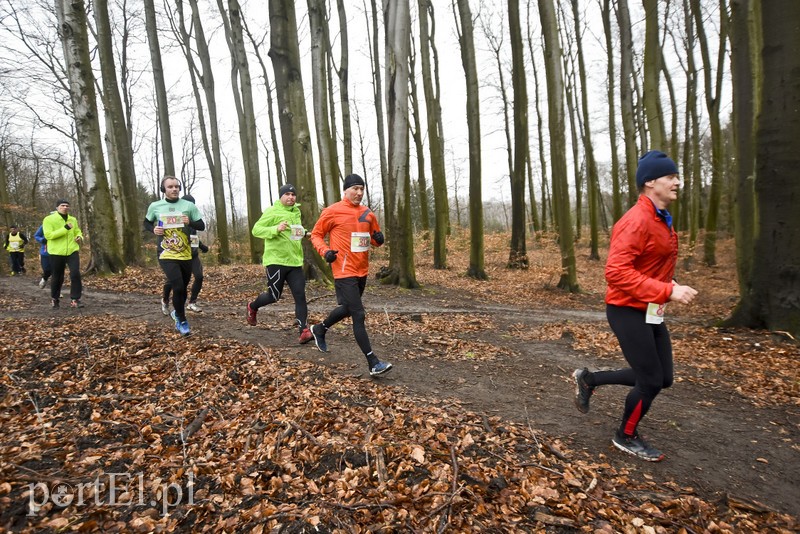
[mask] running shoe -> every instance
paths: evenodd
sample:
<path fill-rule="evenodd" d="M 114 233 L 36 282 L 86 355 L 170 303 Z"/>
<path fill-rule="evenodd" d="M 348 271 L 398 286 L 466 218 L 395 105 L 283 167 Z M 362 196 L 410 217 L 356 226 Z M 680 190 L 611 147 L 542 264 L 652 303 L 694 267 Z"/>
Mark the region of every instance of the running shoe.
<path fill-rule="evenodd" d="M 629 436 L 623 435 L 617 432 L 612 440 L 613 445 L 620 450 L 644 460 L 652 462 L 658 462 L 664 459 L 665 455 L 657 449 L 651 446 L 643 439 L 639 435 Z"/>
<path fill-rule="evenodd" d="M 191 334 L 191 331 L 188 322 L 186 320 L 182 321 L 176 322 L 176 329 L 180 334 L 182 336 L 187 336 Z"/>
<path fill-rule="evenodd" d="M 370 368 L 369 372 L 371 376 L 380 376 L 385 374 L 389 372 L 393 367 L 392 363 L 384 362 L 380 362 L 380 361 Z"/>
<path fill-rule="evenodd" d="M 586 383 L 585 378 L 589 373 L 588 368 L 576 369 L 572 375 L 575 382 L 575 405 L 580 412 L 585 414 L 589 412 L 589 402 L 595 388 Z"/>
<path fill-rule="evenodd" d="M 257 324 L 257 310 L 252 309 L 249 303 L 247 305 L 247 314 L 246 319 L 248 324 L 252 326 L 256 326 Z"/>
<path fill-rule="evenodd" d="M 170 314 L 170 318 L 175 322 L 176 328 L 177 330 L 177 326 L 179 321 L 175 310 L 173 310 Z"/>
<path fill-rule="evenodd" d="M 161 310 L 163 315 L 165 316 L 169 316 L 170 314 L 169 306 L 169 302 L 162 299 L 161 302 Z"/>
<path fill-rule="evenodd" d="M 305 344 L 312 340 L 314 337 L 309 328 L 307 327 L 301 331 L 299 338 L 299 343 L 301 344 Z"/>
<path fill-rule="evenodd" d="M 193 312 L 200 313 L 203 311 L 201 307 L 194 302 L 190 302 L 187 306 L 187 309 Z"/>
<path fill-rule="evenodd" d="M 70 305 L 71 308 L 83 308 L 84 306 L 80 301 L 79 299 L 72 299 Z"/>
<path fill-rule="evenodd" d="M 38 286 L 40 289 L 44 289 L 46 285 L 47 281 L 43 278 L 41 278 L 38 284 Z"/>
<path fill-rule="evenodd" d="M 52 299 L 51 300 L 51 304 L 52 308 L 58 308 L 60 307 L 60 303 L 59 299 L 54 298 Z"/>
<path fill-rule="evenodd" d="M 325 340 L 325 329 L 323 323 L 319 323 L 312 326 L 310 329 L 316 345 L 319 350 L 324 353 L 328 352 L 327 344 Z"/>

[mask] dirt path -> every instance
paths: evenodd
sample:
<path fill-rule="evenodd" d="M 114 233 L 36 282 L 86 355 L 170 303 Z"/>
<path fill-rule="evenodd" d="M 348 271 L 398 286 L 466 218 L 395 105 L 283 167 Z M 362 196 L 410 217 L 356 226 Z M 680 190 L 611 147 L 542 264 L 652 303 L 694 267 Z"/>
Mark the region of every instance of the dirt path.
<path fill-rule="evenodd" d="M 589 415 L 578 414 L 572 403 L 571 370 L 580 366 L 596 367 L 609 366 L 609 360 L 594 359 L 573 350 L 567 341 L 521 342 L 511 324 L 533 325 L 544 322 L 606 322 L 603 313 L 572 310 L 532 310 L 467 301 L 464 294 L 434 288 L 413 292 L 372 286 L 365 293 L 365 303 L 371 315 L 400 314 L 415 319 L 423 314 L 453 321 L 450 333 L 507 349 L 507 355 L 493 360 L 447 358 L 441 346 L 431 345 L 431 352 L 412 353 L 406 349 L 420 342 L 393 331 L 386 315 L 385 328 L 373 328 L 370 333 L 376 353 L 397 367 L 384 381 L 415 395 L 445 403 L 456 402 L 472 411 L 528 423 L 532 429 L 564 442 L 574 453 L 595 460 L 602 477 L 603 464 L 629 470 L 631 478 L 650 477 L 661 484 L 672 481 L 711 500 L 731 496 L 760 502 L 771 508 L 800 517 L 800 414 L 796 407 L 757 408 L 737 394 L 733 387 L 703 387 L 682 379 L 700 370 L 678 366 L 676 385 L 661 394 L 643 423 L 643 433 L 668 455 L 665 461 L 654 465 L 625 457 L 610 446 L 610 439 L 617 424 L 626 388 L 610 387 L 595 393 Z M 366 367 L 347 325 L 332 330 L 328 337 L 331 352 L 323 355 L 312 345 L 296 346 L 296 330 L 290 327 L 293 307 L 290 299 L 259 312 L 259 327 L 249 327 L 244 321 L 243 302 L 204 301 L 204 313 L 189 316 L 194 334 L 227 337 L 259 344 L 277 351 L 282 357 L 307 359 L 349 375 L 366 376 Z M 81 314 L 107 314 L 111 322 L 116 316 L 156 323 L 166 329 L 172 323 L 160 314 L 156 296 L 131 293 L 115 293 L 86 290 L 85 309 L 49 309 L 47 291 L 38 290 L 33 277 L 0 278 L 0 294 L 14 294 L 18 305 L 2 313 L 6 316 L 79 321 Z M 472 312 L 486 318 L 487 327 L 460 333 L 459 321 Z M 315 320 L 335 302 L 326 291 L 309 305 Z"/>

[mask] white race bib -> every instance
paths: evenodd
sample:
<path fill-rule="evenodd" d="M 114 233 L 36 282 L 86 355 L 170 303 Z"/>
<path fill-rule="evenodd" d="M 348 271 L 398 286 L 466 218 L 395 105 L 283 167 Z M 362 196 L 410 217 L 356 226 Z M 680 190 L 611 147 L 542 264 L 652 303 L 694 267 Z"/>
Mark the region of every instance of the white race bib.
<path fill-rule="evenodd" d="M 371 243 L 370 242 L 370 234 L 367 232 L 351 232 L 351 252 L 365 252 L 369 251 Z"/>
<path fill-rule="evenodd" d="M 182 228 L 184 225 L 182 220 L 183 214 L 179 212 L 180 213 L 165 213 L 159 215 L 159 226 L 160 226 L 166 229 L 173 228 Z"/>
<path fill-rule="evenodd" d="M 302 225 L 290 225 L 290 229 L 291 231 L 290 235 L 290 239 L 296 241 L 301 240 L 305 235 L 305 230 Z"/>
<path fill-rule="evenodd" d="M 18 250 L 20 246 L 20 243 L 17 241 L 12 241 L 9 243 L 11 250 Z"/>
<path fill-rule="evenodd" d="M 666 303 L 664 304 L 648 303 L 646 314 L 646 323 L 651 324 L 660 324 L 664 322 L 664 319 Z"/>
<path fill-rule="evenodd" d="M 192 234 L 188 237 L 190 237 L 190 244 L 192 248 L 198 248 L 199 246 L 199 236 L 196 234 Z"/>

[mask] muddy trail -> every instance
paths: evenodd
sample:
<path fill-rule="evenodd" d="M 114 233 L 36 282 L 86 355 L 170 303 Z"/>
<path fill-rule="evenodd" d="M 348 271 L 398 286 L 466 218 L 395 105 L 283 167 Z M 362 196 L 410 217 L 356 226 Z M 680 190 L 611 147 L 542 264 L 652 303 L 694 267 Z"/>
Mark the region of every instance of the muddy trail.
<path fill-rule="evenodd" d="M 589 414 L 580 414 L 573 406 L 571 372 L 577 367 L 600 368 L 624 364 L 621 355 L 614 361 L 573 350 L 568 331 L 563 339 L 552 341 L 525 341 L 524 329 L 547 323 L 578 324 L 585 323 L 606 324 L 603 312 L 562 309 L 528 309 L 482 302 L 465 293 L 431 286 L 417 292 L 381 287 L 370 281 L 365 296 L 371 340 L 376 353 L 396 368 L 381 381 L 442 406 L 454 402 L 475 412 L 523 423 L 552 441 L 562 443 L 569 454 L 628 471 L 631 478 L 654 480 L 669 493 L 673 482 L 709 500 L 733 499 L 800 516 L 800 411 L 797 406 L 758 407 L 737 392 L 734 385 L 707 375 L 713 372 L 676 364 L 676 384 L 660 394 L 641 426 L 642 433 L 668 456 L 664 462 L 653 464 L 627 457 L 612 447 L 610 441 L 619 419 L 627 388 L 609 387 L 596 391 Z M 328 332 L 329 353 L 323 354 L 312 343 L 298 346 L 296 329 L 292 326 L 293 306 L 291 296 L 260 311 L 256 328 L 245 324 L 244 301 L 202 300 L 203 312 L 188 315 L 194 336 L 217 336 L 258 344 L 277 352 L 282 357 L 312 361 L 346 375 L 371 380 L 347 320 Z M 150 323 L 155 331 L 172 328 L 170 318 L 162 316 L 156 294 L 99 291 L 87 286 L 82 310 L 63 307 L 55 311 L 49 307 L 49 290 L 40 290 L 33 275 L 0 279 L 0 295 L 15 304 L 3 312 L 3 316 L 62 322 L 80 321 L 83 315 L 103 315 L 113 322 L 118 317 Z M 425 331 L 424 324 L 435 324 L 457 338 L 467 338 L 493 350 L 493 358 L 477 352 L 467 357 L 454 357 L 434 330 Z M 312 323 L 321 319 L 336 302 L 332 292 L 312 285 L 308 291 Z M 423 326 L 411 332 L 395 327 L 398 320 Z"/>

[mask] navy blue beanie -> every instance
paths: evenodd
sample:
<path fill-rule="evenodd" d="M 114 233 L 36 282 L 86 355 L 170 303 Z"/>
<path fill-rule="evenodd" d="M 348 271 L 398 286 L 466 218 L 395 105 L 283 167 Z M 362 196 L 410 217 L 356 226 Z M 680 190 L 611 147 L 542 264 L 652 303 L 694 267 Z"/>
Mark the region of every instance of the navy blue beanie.
<path fill-rule="evenodd" d="M 674 161 L 661 151 L 651 150 L 640 157 L 636 174 L 636 182 L 638 188 L 642 188 L 646 182 L 670 175 L 679 174 L 678 168 Z"/>
<path fill-rule="evenodd" d="M 295 188 L 292 184 L 286 183 L 279 189 L 279 198 L 283 196 L 285 194 L 290 192 L 296 194 L 296 192 Z"/>
<path fill-rule="evenodd" d="M 358 185 L 361 186 L 365 186 L 365 182 L 364 182 L 363 178 L 356 174 L 350 174 L 345 178 L 343 186 L 343 190 L 347 190 L 351 187 Z"/>

